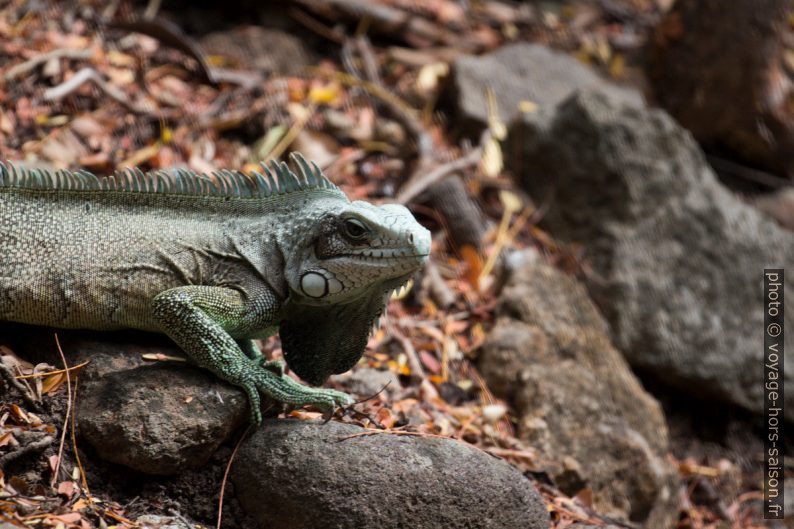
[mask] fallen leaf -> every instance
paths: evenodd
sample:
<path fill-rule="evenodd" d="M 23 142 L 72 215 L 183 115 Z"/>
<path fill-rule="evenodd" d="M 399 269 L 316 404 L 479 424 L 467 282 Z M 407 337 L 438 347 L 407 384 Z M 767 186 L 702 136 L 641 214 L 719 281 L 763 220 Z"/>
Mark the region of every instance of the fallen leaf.
<path fill-rule="evenodd" d="M 441 372 L 441 366 L 437 359 L 433 355 L 426 351 L 422 350 L 418 354 L 423 365 L 431 372 L 436 375 Z"/>
<path fill-rule="evenodd" d="M 460 253 L 464 261 L 467 265 L 466 270 L 464 274 L 464 278 L 473 289 L 477 290 L 479 286 L 479 277 L 483 267 L 483 261 L 477 250 L 472 245 L 463 245 L 460 249 Z"/>
<path fill-rule="evenodd" d="M 66 377 L 64 372 L 63 372 L 45 376 L 42 383 L 42 393 L 46 394 L 56 390 L 66 381 Z"/>
<path fill-rule="evenodd" d="M 72 481 L 64 481 L 59 483 L 57 487 L 57 493 L 65 496 L 67 499 L 72 497 L 76 489 L 75 483 Z"/>
<path fill-rule="evenodd" d="M 498 141 L 493 137 L 489 137 L 484 146 L 480 163 L 481 171 L 487 176 L 493 178 L 497 177 L 501 172 L 503 168 L 503 155 L 501 147 Z"/>
<path fill-rule="evenodd" d="M 321 104 L 330 104 L 336 101 L 339 97 L 340 91 L 340 87 L 338 83 L 330 83 L 323 86 L 313 87 L 309 90 L 308 99 L 314 103 Z"/>
<path fill-rule="evenodd" d="M 0 447 L 8 445 L 12 445 L 16 446 L 18 443 L 10 431 L 0 436 Z"/>

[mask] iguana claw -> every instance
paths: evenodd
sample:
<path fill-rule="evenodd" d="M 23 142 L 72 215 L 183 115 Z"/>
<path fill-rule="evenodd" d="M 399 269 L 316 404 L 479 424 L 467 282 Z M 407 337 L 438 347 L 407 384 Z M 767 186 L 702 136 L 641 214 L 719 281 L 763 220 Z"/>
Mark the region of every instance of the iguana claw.
<path fill-rule="evenodd" d="M 246 389 L 252 408 L 252 421 L 258 426 L 261 422 L 261 414 L 259 410 L 259 391 L 277 401 L 293 405 L 297 407 L 311 405 L 322 410 L 324 418 L 332 416 L 337 407 L 349 405 L 354 402 L 353 398 L 345 393 L 331 389 L 321 388 L 314 388 L 301 384 L 285 374 L 275 372 L 277 365 L 281 361 L 272 361 L 272 366 L 261 365 L 251 374 L 257 398 L 252 398 L 252 392 Z"/>

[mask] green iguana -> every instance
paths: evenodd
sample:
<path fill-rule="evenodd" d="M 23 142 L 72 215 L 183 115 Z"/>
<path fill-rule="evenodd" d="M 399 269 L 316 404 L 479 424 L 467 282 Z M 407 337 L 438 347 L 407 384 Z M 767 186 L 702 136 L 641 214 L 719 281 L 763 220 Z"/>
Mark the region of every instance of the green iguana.
<path fill-rule="evenodd" d="M 430 253 L 430 235 L 403 206 L 351 201 L 318 170 L 299 155 L 292 155 L 297 175 L 285 163 L 263 166 L 265 174 L 222 171 L 208 175 L 179 170 L 172 173 L 128 170 L 103 179 L 85 171 L 52 173 L 0 163 L 0 320 L 67 328 L 110 330 L 129 328 L 166 333 L 198 364 L 247 392 L 253 422 L 261 423 L 259 392 L 281 402 L 299 406 L 311 404 L 328 413 L 352 400 L 343 392 L 304 386 L 286 375 L 281 361 L 266 361 L 252 340 L 279 332 L 287 365 L 302 379 L 314 385 L 322 384 L 329 375 L 349 370 L 362 355 L 371 330 L 392 291 L 407 282 Z"/>

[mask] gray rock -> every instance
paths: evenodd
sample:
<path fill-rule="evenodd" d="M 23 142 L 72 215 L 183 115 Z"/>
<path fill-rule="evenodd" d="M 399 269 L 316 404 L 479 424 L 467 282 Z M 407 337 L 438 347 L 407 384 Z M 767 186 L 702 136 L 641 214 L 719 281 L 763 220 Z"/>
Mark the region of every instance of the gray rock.
<path fill-rule="evenodd" d="M 336 381 L 342 383 L 347 391 L 361 398 L 369 398 L 383 390 L 387 394 L 398 392 L 401 388 L 398 376 L 388 370 L 384 370 L 366 367 L 362 367 L 334 377 Z"/>
<path fill-rule="evenodd" d="M 184 353 L 164 336 L 137 332 L 102 333 L 37 327 L 3 323 L 0 330 L 4 343 L 8 343 L 16 353 L 31 361 L 60 366 L 62 362 L 52 333 L 57 333 L 68 364 L 72 366 L 89 361 L 79 372 L 79 395 L 75 412 L 80 435 L 91 445 L 102 458 L 150 474 L 175 474 L 187 467 L 197 467 L 205 464 L 216 449 L 249 416 L 247 399 L 241 390 L 222 381 L 211 373 L 182 362 L 152 362 L 144 359 L 142 355 L 162 355 L 184 359 Z"/>
<path fill-rule="evenodd" d="M 584 245 L 595 271 L 588 287 L 610 324 L 614 341 L 633 365 L 687 393 L 729 402 L 759 413 L 763 411 L 763 386 L 759 379 L 763 364 L 763 269 L 771 267 L 794 268 L 794 236 L 738 199 L 718 182 L 692 137 L 665 113 L 617 105 L 597 93 L 578 94 L 547 115 L 521 117 L 510 130 L 511 161 L 526 190 L 538 200 L 554 197 L 544 220 L 555 236 Z M 785 365 L 786 418 L 794 420 L 794 360 Z M 794 297 L 787 296 L 785 326 L 794 328 Z M 787 353 L 794 351 L 794 333 L 788 332 L 785 339 Z M 794 292 L 794 275 L 788 273 L 784 289 Z"/>
<path fill-rule="evenodd" d="M 230 63 L 231 68 L 265 71 L 269 73 L 298 75 L 303 72 L 305 68 L 317 62 L 317 57 L 308 44 L 307 39 L 280 29 L 253 25 L 247 25 L 211 32 L 202 37 L 200 41 L 201 47 L 206 53 L 221 56 Z"/>
<path fill-rule="evenodd" d="M 209 372 L 184 364 L 167 364 L 163 363 L 108 373 L 103 376 L 82 382 L 76 410 L 78 431 L 103 459 L 124 465 L 144 473 L 160 475 L 176 474 L 187 467 L 199 467 L 206 463 L 217 448 L 239 426 L 247 419 L 248 403 L 242 391 L 222 381 Z"/>
<path fill-rule="evenodd" d="M 354 425 L 286 420 L 269 420 L 243 443 L 232 467 L 231 476 L 240 503 L 258 522 L 260 529 L 289 527 L 295 529 L 322 527 L 335 528 L 383 527 L 425 529 L 444 527 L 457 528 L 548 529 L 549 516 L 544 503 L 528 480 L 517 470 L 506 463 L 462 443 L 444 439 L 400 436 L 385 434 L 342 439 L 365 430 Z"/>
<path fill-rule="evenodd" d="M 607 325 L 588 296 L 584 286 L 553 268 L 536 260 L 526 258 L 523 265 L 511 272 L 500 297 L 496 324 L 480 351 L 479 367 L 491 390 L 510 403 L 519 419 L 517 434 L 540 453 L 546 471 L 564 492 L 574 495 L 586 487 L 592 490 L 595 509 L 602 513 L 640 523 L 648 527 L 665 528 L 674 526 L 676 517 L 676 472 L 665 460 L 668 450 L 667 427 L 660 406 L 642 387 L 619 352 L 609 342 Z"/>
<path fill-rule="evenodd" d="M 642 107 L 644 103 L 642 95 L 635 90 L 617 85 L 601 77 L 591 69 L 571 56 L 539 44 L 516 43 L 504 46 L 493 52 L 482 56 L 464 55 L 454 61 L 451 86 L 458 113 L 457 118 L 461 119 L 465 127 L 481 129 L 487 124 L 488 109 L 486 91 L 489 87 L 493 90 L 500 116 L 506 124 L 520 115 L 519 104 L 523 101 L 528 101 L 537 105 L 540 110 L 552 108 L 579 89 L 597 89 L 615 100 Z"/>
<path fill-rule="evenodd" d="M 781 226 L 791 231 L 794 231 L 794 187 L 789 187 L 778 190 L 777 192 L 759 197 L 753 201 L 753 205 L 761 211 L 776 221 Z"/>

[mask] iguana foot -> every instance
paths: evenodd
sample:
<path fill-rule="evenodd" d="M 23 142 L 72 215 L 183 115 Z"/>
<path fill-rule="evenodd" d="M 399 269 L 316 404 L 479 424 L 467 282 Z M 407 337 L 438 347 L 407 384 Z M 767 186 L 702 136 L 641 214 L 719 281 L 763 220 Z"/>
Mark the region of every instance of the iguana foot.
<path fill-rule="evenodd" d="M 301 384 L 285 374 L 276 374 L 272 370 L 262 368 L 252 374 L 253 384 L 258 391 L 277 401 L 299 407 L 311 405 L 321 410 L 325 416 L 331 416 L 338 407 L 348 405 L 354 402 L 353 398 L 345 393 L 331 389 L 321 388 L 314 388 Z M 251 398 L 251 393 L 248 387 L 244 387 L 251 403 L 252 421 L 258 426 L 261 422 L 261 413 L 259 409 L 258 394 L 256 399 Z"/>

